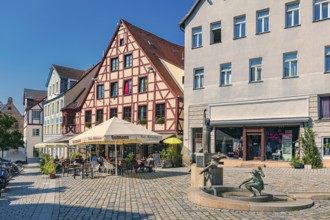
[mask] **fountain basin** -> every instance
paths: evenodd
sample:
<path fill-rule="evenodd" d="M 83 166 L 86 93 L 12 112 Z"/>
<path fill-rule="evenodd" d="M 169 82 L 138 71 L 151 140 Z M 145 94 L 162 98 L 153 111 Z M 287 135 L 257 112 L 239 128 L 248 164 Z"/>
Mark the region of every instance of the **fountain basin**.
<path fill-rule="evenodd" d="M 274 195 L 266 193 L 262 193 L 262 196 L 250 197 L 250 192 L 246 190 L 240 189 L 233 187 L 218 186 L 206 189 L 202 188 L 190 188 L 188 195 L 188 199 L 192 202 L 198 205 L 207 207 L 234 210 L 244 211 L 277 212 L 299 210 L 308 208 L 313 206 L 314 204 L 313 200 L 309 199 L 294 199 L 294 197 L 283 195 Z M 213 193 L 216 192 L 216 195 Z"/>

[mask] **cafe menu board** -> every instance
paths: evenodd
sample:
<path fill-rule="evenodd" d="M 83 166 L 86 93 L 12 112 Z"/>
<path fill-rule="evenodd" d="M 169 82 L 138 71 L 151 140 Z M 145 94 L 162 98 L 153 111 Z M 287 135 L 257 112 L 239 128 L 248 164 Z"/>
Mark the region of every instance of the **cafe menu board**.
<path fill-rule="evenodd" d="M 160 167 L 161 165 L 160 154 L 153 154 L 154 159 L 155 163 L 155 166 Z"/>
<path fill-rule="evenodd" d="M 291 160 L 292 158 L 292 134 L 283 134 L 282 137 L 282 154 L 284 155 L 282 155 L 284 160 Z"/>

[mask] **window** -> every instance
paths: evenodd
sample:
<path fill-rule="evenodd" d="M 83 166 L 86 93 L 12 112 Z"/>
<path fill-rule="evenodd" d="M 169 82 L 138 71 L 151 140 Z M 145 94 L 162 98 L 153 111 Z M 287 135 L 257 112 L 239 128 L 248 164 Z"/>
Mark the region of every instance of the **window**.
<path fill-rule="evenodd" d="M 33 110 L 32 115 L 33 120 L 40 120 L 40 111 L 34 111 Z"/>
<path fill-rule="evenodd" d="M 297 76 L 298 72 L 297 71 L 297 63 L 298 65 L 297 56 L 297 52 L 294 52 L 290 53 L 284 54 L 284 78 L 294 77 Z"/>
<path fill-rule="evenodd" d="M 139 78 L 139 93 L 143 93 L 147 91 L 147 77 L 141 77 L 143 78 Z"/>
<path fill-rule="evenodd" d="M 298 2 L 296 3 L 294 3 L 286 5 L 286 27 L 291 27 L 296 26 L 300 24 L 300 11 L 299 6 L 300 8 L 300 3 Z"/>
<path fill-rule="evenodd" d="M 58 91 L 59 87 L 58 85 L 59 85 L 58 81 L 57 83 L 56 81 L 56 93 L 59 93 L 59 89 Z"/>
<path fill-rule="evenodd" d="M 125 68 L 132 67 L 132 58 L 133 60 L 132 54 L 128 54 L 124 56 L 125 65 L 124 66 Z"/>
<path fill-rule="evenodd" d="M 211 44 L 220 43 L 221 41 L 221 24 L 222 23 L 219 22 L 211 24 Z"/>
<path fill-rule="evenodd" d="M 257 34 L 269 32 L 269 10 L 267 10 L 269 9 L 257 12 Z"/>
<path fill-rule="evenodd" d="M 101 99 L 104 98 L 104 85 L 97 85 L 97 99 Z"/>
<path fill-rule="evenodd" d="M 321 120 L 323 118 L 328 118 L 329 120 L 330 116 L 330 96 L 326 97 L 320 97 L 320 116 Z"/>
<path fill-rule="evenodd" d="M 156 118 L 164 118 L 165 114 L 165 104 L 156 104 Z"/>
<path fill-rule="evenodd" d="M 251 59 L 250 62 L 250 82 L 262 81 L 261 80 L 262 68 L 262 59 L 260 58 L 256 58 L 258 59 Z"/>
<path fill-rule="evenodd" d="M 54 103 L 52 103 L 52 114 L 54 114 Z"/>
<path fill-rule="evenodd" d="M 110 111 L 110 118 L 115 117 L 117 117 L 117 108 L 111 108 Z"/>
<path fill-rule="evenodd" d="M 325 72 L 330 73 L 330 46 L 326 47 L 325 48 Z"/>
<path fill-rule="evenodd" d="M 324 138 L 323 139 L 323 156 L 329 156 L 330 154 L 330 150 L 329 152 L 330 146 L 330 137 L 326 137 Z"/>
<path fill-rule="evenodd" d="M 193 28 L 192 31 L 192 48 L 197 48 L 202 46 L 202 28 L 200 27 L 196 28 Z"/>
<path fill-rule="evenodd" d="M 85 122 L 91 122 L 91 111 L 85 111 Z"/>
<path fill-rule="evenodd" d="M 103 121 L 103 110 L 101 109 L 102 110 L 97 110 L 96 115 L 96 122 L 97 124 Z"/>
<path fill-rule="evenodd" d="M 138 109 L 138 120 L 144 120 L 146 119 L 147 111 L 147 106 L 139 106 Z"/>
<path fill-rule="evenodd" d="M 234 39 L 242 38 L 246 36 L 246 19 L 245 15 L 243 16 L 234 18 Z"/>
<path fill-rule="evenodd" d="M 222 64 L 220 67 L 221 70 L 220 83 L 221 86 L 230 85 L 231 85 L 231 63 L 227 63 L 229 64 Z"/>
<path fill-rule="evenodd" d="M 67 123 L 68 125 L 72 125 L 75 124 L 74 121 L 74 116 L 68 116 L 67 119 Z M 58 130 L 56 127 L 56 132 Z"/>
<path fill-rule="evenodd" d="M 195 69 L 194 72 L 194 89 L 199 89 L 204 88 L 204 69 Z"/>
<path fill-rule="evenodd" d="M 131 107 L 124 107 L 123 110 L 124 111 L 123 114 L 123 119 L 129 121 L 131 121 Z"/>
<path fill-rule="evenodd" d="M 124 81 L 124 95 L 128 95 L 132 94 L 132 80 L 128 80 Z"/>
<path fill-rule="evenodd" d="M 329 18 L 329 0 L 314 0 L 314 21 L 324 20 L 325 19 Z"/>
<path fill-rule="evenodd" d="M 115 71 L 118 70 L 119 66 L 119 63 L 118 58 L 112 58 L 111 61 L 111 71 Z"/>
<path fill-rule="evenodd" d="M 53 94 L 55 94 L 55 85 L 53 84 L 52 86 L 53 90 Z"/>
<path fill-rule="evenodd" d="M 120 46 L 124 46 L 124 42 L 125 44 L 124 39 L 125 38 L 121 38 L 119 42 L 119 44 Z"/>
<path fill-rule="evenodd" d="M 59 113 L 60 106 L 60 102 L 58 100 L 56 104 L 57 107 L 56 112 Z"/>
<path fill-rule="evenodd" d="M 111 97 L 117 97 L 118 95 L 118 83 L 117 82 L 113 82 L 112 84 L 111 82 L 111 89 L 110 87 L 111 91 L 110 90 L 111 93 Z"/>
<path fill-rule="evenodd" d="M 40 134 L 40 129 L 32 129 L 32 136 L 39 136 Z"/>

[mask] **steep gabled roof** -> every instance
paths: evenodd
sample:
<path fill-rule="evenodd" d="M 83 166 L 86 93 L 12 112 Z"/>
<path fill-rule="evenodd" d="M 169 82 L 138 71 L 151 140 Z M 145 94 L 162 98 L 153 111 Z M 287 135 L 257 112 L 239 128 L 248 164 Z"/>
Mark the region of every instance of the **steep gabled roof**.
<path fill-rule="evenodd" d="M 71 88 L 65 92 L 66 101 L 66 105 L 61 109 L 63 110 L 71 110 L 80 109 L 82 106 L 84 102 L 93 83 L 93 78 L 95 78 L 98 72 L 98 71 L 100 64 L 99 62 L 98 64 L 94 66 L 86 71 L 81 79 Z"/>
<path fill-rule="evenodd" d="M 172 77 L 171 75 L 163 64 L 160 59 L 162 59 L 182 69 L 184 68 L 184 63 L 183 59 L 184 55 L 184 47 L 170 42 L 142 29 L 135 26 L 124 20 L 120 20 L 127 28 L 142 49 L 150 60 L 151 62 L 161 75 L 168 85 L 177 96 L 183 96 L 183 93 L 181 89 Z"/>
<path fill-rule="evenodd" d="M 81 78 L 85 71 L 72 68 L 66 67 L 61 66 L 53 64 L 54 65 L 52 65 L 61 78 L 75 79 L 78 80 Z"/>
<path fill-rule="evenodd" d="M 37 90 L 24 88 L 23 105 L 25 105 L 25 100 L 28 99 L 38 100 L 39 98 L 39 100 L 45 98 L 47 95 L 47 91 L 41 90 Z"/>
<path fill-rule="evenodd" d="M 49 72 L 45 86 L 48 87 L 49 82 L 51 78 L 54 69 L 56 71 L 61 78 L 68 79 L 73 79 L 78 80 L 81 78 L 85 71 L 72 68 L 61 66 L 54 64 L 52 64 L 52 65 Z"/>

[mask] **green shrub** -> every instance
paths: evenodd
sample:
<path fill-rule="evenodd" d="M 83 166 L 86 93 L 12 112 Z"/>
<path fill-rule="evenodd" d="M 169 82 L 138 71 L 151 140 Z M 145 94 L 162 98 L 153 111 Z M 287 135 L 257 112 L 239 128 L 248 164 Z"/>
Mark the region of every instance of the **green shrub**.
<path fill-rule="evenodd" d="M 50 161 L 49 161 L 45 164 L 43 168 L 44 168 L 44 174 L 54 174 L 56 169 L 56 165 L 52 160 Z"/>
<path fill-rule="evenodd" d="M 298 167 L 302 165 L 303 164 L 305 163 L 301 160 L 294 157 L 293 157 L 290 164 L 292 167 Z"/>
<path fill-rule="evenodd" d="M 313 169 L 316 168 L 322 168 L 323 166 L 321 157 L 320 153 L 317 148 L 315 141 L 315 132 L 313 132 L 312 128 L 308 127 L 307 127 L 304 129 L 304 133 L 305 134 L 301 135 L 300 141 L 301 139 L 301 146 L 303 150 L 303 155 L 302 159 L 305 164 L 309 164 L 311 165 Z"/>
<path fill-rule="evenodd" d="M 39 166 L 41 170 L 41 173 L 46 174 L 45 172 L 45 168 L 44 168 L 46 164 L 50 161 L 53 161 L 53 159 L 51 155 L 47 153 L 42 153 L 40 159 L 39 164 L 40 164 Z"/>

